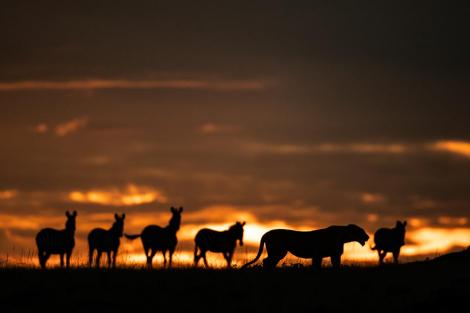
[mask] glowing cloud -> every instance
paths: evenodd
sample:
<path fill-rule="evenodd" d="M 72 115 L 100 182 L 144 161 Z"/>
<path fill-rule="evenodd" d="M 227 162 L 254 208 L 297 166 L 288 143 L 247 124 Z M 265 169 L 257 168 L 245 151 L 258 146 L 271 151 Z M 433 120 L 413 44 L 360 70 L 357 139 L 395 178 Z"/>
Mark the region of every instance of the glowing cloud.
<path fill-rule="evenodd" d="M 447 141 L 439 141 L 432 145 L 431 148 L 437 150 L 451 153 L 470 158 L 470 142 L 462 141 L 454 141 L 451 140 Z"/>
<path fill-rule="evenodd" d="M 205 135 L 217 134 L 222 133 L 231 133 L 239 131 L 240 129 L 239 127 L 230 125 L 224 125 L 212 123 L 207 123 L 200 125 L 197 130 L 201 133 Z"/>
<path fill-rule="evenodd" d="M 378 194 L 369 193 L 365 193 L 361 195 L 361 201 L 367 204 L 374 204 L 379 203 L 384 201 L 384 197 L 382 195 Z"/>
<path fill-rule="evenodd" d="M 55 129 L 55 132 L 57 136 L 62 137 L 66 136 L 77 131 L 82 128 L 86 127 L 89 121 L 88 117 L 80 117 L 82 118 L 77 118 L 67 122 L 57 125 Z"/>
<path fill-rule="evenodd" d="M 15 198 L 18 194 L 19 192 L 16 190 L 0 190 L 0 200 L 9 200 Z"/>
<path fill-rule="evenodd" d="M 0 91 L 44 90 L 88 90 L 111 89 L 181 89 L 204 90 L 227 91 L 244 91 L 259 90 L 265 88 L 267 84 L 263 81 L 254 80 L 238 81 L 217 81 L 195 80 L 116 80 L 91 79 L 87 80 L 55 81 L 26 81 L 6 82 L 0 83 Z"/>
<path fill-rule="evenodd" d="M 295 155 L 313 155 L 317 154 L 340 153 L 369 154 L 402 154 L 406 153 L 411 149 L 408 146 L 400 144 L 381 144 L 363 143 L 341 144 L 328 143 L 315 145 L 278 144 L 260 143 L 254 143 L 242 144 L 242 149 L 248 153 L 261 154 Z"/>
<path fill-rule="evenodd" d="M 138 186 L 130 183 L 124 190 L 121 190 L 116 188 L 105 190 L 77 191 L 73 191 L 69 193 L 69 199 L 75 202 L 82 203 L 92 203 L 104 205 L 123 206 L 133 206 L 156 202 L 165 203 L 167 200 L 165 196 L 158 190 L 154 188 L 145 186 Z"/>
<path fill-rule="evenodd" d="M 44 134 L 48 132 L 49 128 L 49 126 L 45 123 L 40 123 L 34 127 L 33 131 L 38 134 Z"/>

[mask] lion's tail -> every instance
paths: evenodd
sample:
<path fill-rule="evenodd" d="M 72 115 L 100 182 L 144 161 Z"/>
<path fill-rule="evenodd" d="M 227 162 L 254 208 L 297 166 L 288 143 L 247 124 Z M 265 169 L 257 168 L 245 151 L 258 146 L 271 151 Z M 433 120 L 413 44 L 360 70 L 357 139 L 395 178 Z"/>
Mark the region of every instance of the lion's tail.
<path fill-rule="evenodd" d="M 264 249 L 265 242 L 265 238 L 264 235 L 261 239 L 259 248 L 258 253 L 254 260 L 251 261 L 242 266 L 241 269 L 244 269 L 258 261 L 262 254 Z"/>

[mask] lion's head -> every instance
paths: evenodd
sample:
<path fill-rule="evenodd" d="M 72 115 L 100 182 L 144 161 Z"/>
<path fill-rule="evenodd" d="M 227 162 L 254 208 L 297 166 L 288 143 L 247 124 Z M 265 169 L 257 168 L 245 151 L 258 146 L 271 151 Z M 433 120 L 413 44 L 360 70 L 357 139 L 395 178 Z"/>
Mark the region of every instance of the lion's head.
<path fill-rule="evenodd" d="M 346 238 L 348 242 L 356 241 L 357 242 L 364 246 L 367 241 L 369 240 L 369 236 L 365 231 L 365 230 L 358 226 L 354 224 L 349 224 L 351 225 L 346 226 Z"/>

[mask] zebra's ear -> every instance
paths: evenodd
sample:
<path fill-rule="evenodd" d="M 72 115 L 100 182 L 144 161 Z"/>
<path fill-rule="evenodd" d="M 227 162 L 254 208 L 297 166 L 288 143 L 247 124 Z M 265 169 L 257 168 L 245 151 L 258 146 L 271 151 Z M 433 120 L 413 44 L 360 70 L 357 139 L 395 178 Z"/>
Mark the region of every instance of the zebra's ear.
<path fill-rule="evenodd" d="M 124 212 L 122 215 L 122 218 L 120 219 L 124 220 L 126 218 L 126 214 Z"/>
<path fill-rule="evenodd" d="M 244 221 L 240 224 L 243 226 L 247 225 L 246 224 L 246 221 Z"/>
<path fill-rule="evenodd" d="M 76 210 L 75 212 L 74 210 L 73 215 L 75 217 L 78 215 Z"/>
<path fill-rule="evenodd" d="M 170 208 L 172 209 L 170 209 L 172 213 L 175 213 L 176 211 L 177 210 L 173 207 Z"/>
<path fill-rule="evenodd" d="M 402 223 L 405 228 L 407 225 L 407 221 L 406 220 Z"/>
<path fill-rule="evenodd" d="M 182 208 L 184 207 L 180 207 L 179 209 L 179 213 L 182 213 L 184 209 Z"/>
<path fill-rule="evenodd" d="M 71 216 L 69 211 L 66 211 L 65 214 L 68 219 L 70 216 Z"/>
<path fill-rule="evenodd" d="M 117 219 L 118 221 L 119 217 L 117 213 L 116 212 L 114 216 L 116 221 Z"/>

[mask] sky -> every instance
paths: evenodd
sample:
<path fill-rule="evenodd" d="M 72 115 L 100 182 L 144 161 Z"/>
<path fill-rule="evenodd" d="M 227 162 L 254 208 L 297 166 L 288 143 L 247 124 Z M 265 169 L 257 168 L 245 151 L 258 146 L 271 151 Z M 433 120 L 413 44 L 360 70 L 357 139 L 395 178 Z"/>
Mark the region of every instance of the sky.
<path fill-rule="evenodd" d="M 126 231 L 137 233 L 147 224 L 167 225 L 170 206 L 185 207 L 179 245 L 181 256 L 191 251 L 196 230 L 207 226 L 222 230 L 237 221 L 246 220 L 247 252 L 255 249 L 263 232 L 278 227 L 306 230 L 355 223 L 365 228 L 371 235 L 380 227 L 392 227 L 397 220 L 408 220 L 406 255 L 434 255 L 470 245 L 470 126 L 468 122 L 470 83 L 469 9 L 457 2 L 421 1 L 226 1 L 222 4 L 214 1 L 99 1 L 64 2 L 60 1 L 8 1 L 0 13 L 0 111 L 0 255 L 13 255 L 34 249 L 34 236 L 41 227 L 63 228 L 65 210 L 78 210 L 78 248 L 85 252 L 85 235 L 94 227 L 110 227 L 115 212 L 127 212 Z M 374 257 L 368 246 L 352 246 L 351 256 Z M 130 256 L 143 253 L 138 243 L 122 242 Z"/>

